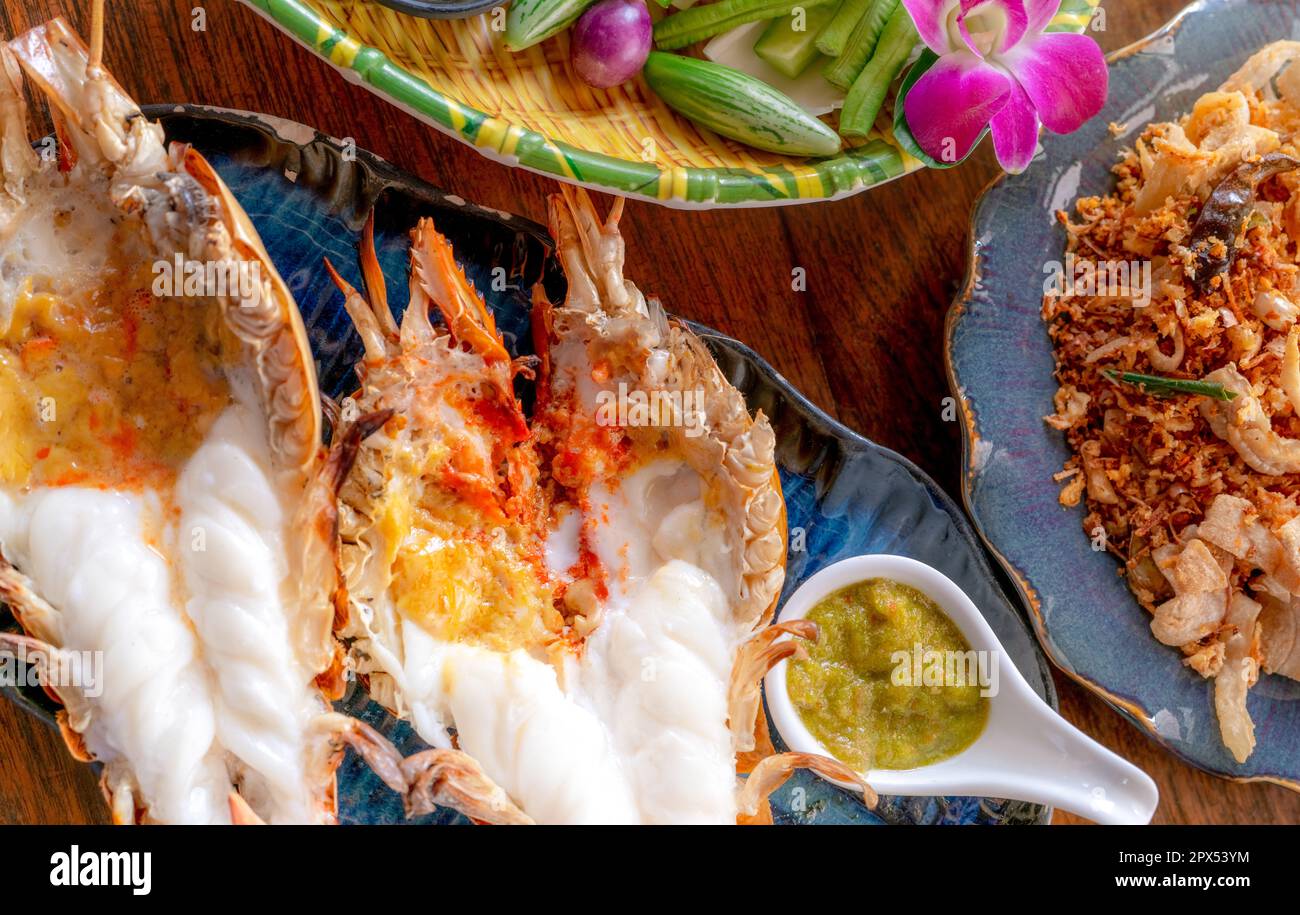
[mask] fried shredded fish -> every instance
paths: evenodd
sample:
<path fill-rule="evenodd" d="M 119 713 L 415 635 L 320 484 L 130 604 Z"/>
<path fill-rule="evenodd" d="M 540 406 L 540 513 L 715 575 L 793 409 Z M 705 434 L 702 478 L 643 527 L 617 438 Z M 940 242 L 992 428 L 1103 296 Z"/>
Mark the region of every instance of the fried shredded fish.
<path fill-rule="evenodd" d="M 1059 387 L 1049 425 L 1064 432 L 1073 453 L 1058 476 L 1062 505 L 1086 504 L 1085 531 L 1120 560 L 1132 592 L 1149 613 L 1155 639 L 1182 652 L 1186 666 L 1212 681 L 1222 740 L 1239 763 L 1251 756 L 1257 740 L 1245 700 L 1261 671 L 1300 680 L 1300 292 L 1300 150 L 1294 138 L 1300 123 L 1300 44 L 1287 41 L 1265 46 L 1218 90 L 1204 94 L 1181 121 L 1150 124 L 1113 169 L 1118 183 L 1111 195 L 1078 199 L 1073 214 L 1057 212 L 1068 236 L 1067 280 L 1048 290 L 1041 310 L 1055 348 Z"/>

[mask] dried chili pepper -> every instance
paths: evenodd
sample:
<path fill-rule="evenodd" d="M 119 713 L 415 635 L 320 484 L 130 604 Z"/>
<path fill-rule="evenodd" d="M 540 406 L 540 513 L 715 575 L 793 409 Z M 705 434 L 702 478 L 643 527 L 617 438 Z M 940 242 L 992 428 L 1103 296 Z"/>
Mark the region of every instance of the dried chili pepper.
<path fill-rule="evenodd" d="M 1282 153 L 1272 153 L 1253 161 L 1243 163 L 1217 185 L 1208 198 L 1194 226 L 1189 246 L 1196 259 L 1193 281 L 1201 294 L 1207 291 L 1213 278 L 1226 273 L 1235 260 L 1237 237 L 1254 203 L 1258 186 L 1272 176 L 1300 168 L 1300 161 Z"/>

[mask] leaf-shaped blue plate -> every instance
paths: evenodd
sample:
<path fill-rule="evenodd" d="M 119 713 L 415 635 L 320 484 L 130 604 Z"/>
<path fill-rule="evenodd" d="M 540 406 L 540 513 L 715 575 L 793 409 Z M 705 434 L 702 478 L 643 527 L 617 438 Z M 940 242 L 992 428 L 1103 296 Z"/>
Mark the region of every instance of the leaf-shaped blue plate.
<path fill-rule="evenodd" d="M 354 252 L 365 213 L 375 207 L 377 248 L 395 305 L 406 286 L 408 232 L 419 216 L 431 216 L 452 242 L 471 279 L 486 295 L 508 344 L 517 352 L 528 348 L 531 289 L 540 279 L 554 297 L 562 294 L 564 284 L 543 229 L 530 221 L 469 205 L 399 171 L 364 151 L 348 151 L 306 127 L 262 117 L 203 108 L 157 106 L 146 113 L 161 119 L 171 139 L 190 142 L 207 155 L 247 211 L 304 313 L 325 391 L 338 396 L 354 388 L 352 369 L 361 349 L 337 293 L 321 266 L 327 255 L 354 284 L 361 285 Z M 900 553 L 930 563 L 958 583 L 983 611 L 1011 658 L 1039 694 L 1056 704 L 1049 672 L 1026 624 L 1004 595 L 975 536 L 956 505 L 910 462 L 856 435 L 813 406 L 752 351 L 735 341 L 697 326 L 733 383 L 773 421 L 795 550 L 790 556 L 786 593 L 823 566 L 844 557 L 870 552 Z M 1035 804 L 978 798 L 883 799 L 877 813 L 817 777 L 801 772 L 774 797 L 774 814 L 781 823 L 1038 823 L 1047 821 L 1051 811 Z M 349 823 L 395 823 L 403 820 L 400 801 L 351 754 L 339 770 L 340 819 Z M 406 754 L 424 748 L 408 726 L 392 719 L 355 683 L 342 708 L 376 726 Z M 25 691 L 17 698 L 48 718 L 51 708 L 39 691 Z M 446 811 L 424 821 L 451 822 L 460 818 Z"/>
<path fill-rule="evenodd" d="M 1106 193 L 1114 186 L 1109 168 L 1149 122 L 1177 119 L 1203 93 L 1217 86 L 1263 44 L 1296 36 L 1300 5 L 1296 0 L 1202 0 L 1161 31 L 1112 56 L 1110 98 L 1106 109 L 1074 135 L 1044 135 L 1044 152 L 1024 174 L 998 181 L 985 192 L 974 214 L 968 283 L 948 316 L 947 351 L 950 379 L 965 412 L 966 462 L 963 490 L 971 515 L 1030 606 L 1039 640 L 1053 661 L 1074 678 L 1098 693 L 1159 742 L 1202 769 L 1234 779 L 1275 781 L 1300 790 L 1300 683 L 1264 676 L 1249 696 L 1259 744 L 1247 763 L 1238 765 L 1222 745 L 1212 700 L 1212 684 L 1182 665 L 1179 653 L 1154 641 L 1148 615 L 1131 595 L 1111 555 L 1094 551 L 1082 528 L 1083 508 L 1062 509 L 1053 477 L 1068 456 L 1064 436 L 1046 427 L 1041 418 L 1054 411 L 1053 354 L 1040 314 L 1046 265 L 1064 258 L 1065 236 L 1052 213 L 1071 208 L 1077 196 Z M 1121 137 L 1110 134 L 1110 122 L 1126 125 Z"/>

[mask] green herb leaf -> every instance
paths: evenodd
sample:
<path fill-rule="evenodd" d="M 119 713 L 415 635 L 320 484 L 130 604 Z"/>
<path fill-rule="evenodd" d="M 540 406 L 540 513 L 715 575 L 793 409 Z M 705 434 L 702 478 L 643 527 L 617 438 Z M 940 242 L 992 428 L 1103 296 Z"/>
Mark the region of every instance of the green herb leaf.
<path fill-rule="evenodd" d="M 1158 396 L 1169 396 L 1185 394 L 1203 396 L 1223 401 L 1230 401 L 1238 395 L 1216 383 L 1182 379 L 1106 369 L 1101 372 L 1108 380 L 1139 386 L 1148 393 Z"/>

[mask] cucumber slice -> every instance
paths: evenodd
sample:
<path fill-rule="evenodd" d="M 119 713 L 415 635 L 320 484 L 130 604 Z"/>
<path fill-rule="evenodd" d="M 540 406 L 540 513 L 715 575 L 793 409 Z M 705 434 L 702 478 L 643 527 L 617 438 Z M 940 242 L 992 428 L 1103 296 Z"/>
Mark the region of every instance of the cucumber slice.
<path fill-rule="evenodd" d="M 755 54 L 783 75 L 792 79 L 801 75 L 818 55 L 816 40 L 821 31 L 834 16 L 838 7 L 834 2 L 808 8 L 797 8 L 788 15 L 777 17 L 770 22 L 754 46 Z"/>

